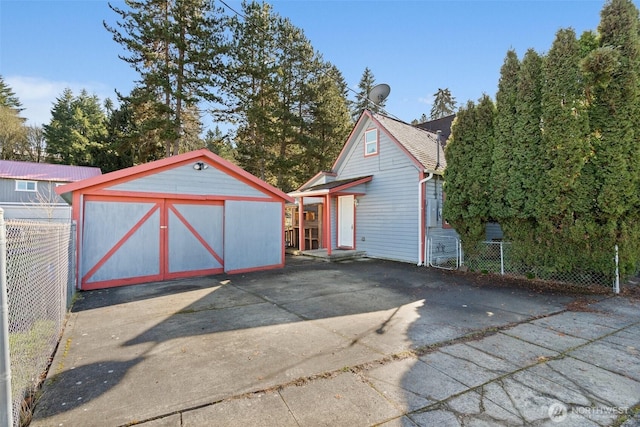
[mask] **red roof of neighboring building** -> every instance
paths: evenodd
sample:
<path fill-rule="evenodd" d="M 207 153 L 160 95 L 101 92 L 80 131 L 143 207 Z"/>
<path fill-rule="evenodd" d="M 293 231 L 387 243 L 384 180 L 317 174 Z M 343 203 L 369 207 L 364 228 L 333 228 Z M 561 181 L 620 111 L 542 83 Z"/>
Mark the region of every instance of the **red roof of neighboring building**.
<path fill-rule="evenodd" d="M 38 181 L 74 182 L 100 175 L 102 174 L 100 168 L 94 167 L 75 166 L 54 164 L 17 161 L 0 160 L 0 178 L 33 180 Z"/>

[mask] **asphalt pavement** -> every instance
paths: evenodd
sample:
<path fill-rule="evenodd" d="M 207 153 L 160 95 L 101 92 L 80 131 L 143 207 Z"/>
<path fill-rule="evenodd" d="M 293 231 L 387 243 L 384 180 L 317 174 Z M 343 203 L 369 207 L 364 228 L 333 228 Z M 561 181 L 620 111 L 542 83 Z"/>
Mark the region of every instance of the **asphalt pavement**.
<path fill-rule="evenodd" d="M 619 424 L 638 425 L 634 415 L 640 403 L 640 300 L 610 296 L 589 297 L 537 290 L 485 278 L 479 282 L 471 275 L 365 258 L 336 264 L 290 256 L 284 269 L 238 275 L 221 275 L 82 292 L 71 313 L 35 410 L 32 426 L 302 426 L 490 426 L 499 425 L 598 426 Z"/>

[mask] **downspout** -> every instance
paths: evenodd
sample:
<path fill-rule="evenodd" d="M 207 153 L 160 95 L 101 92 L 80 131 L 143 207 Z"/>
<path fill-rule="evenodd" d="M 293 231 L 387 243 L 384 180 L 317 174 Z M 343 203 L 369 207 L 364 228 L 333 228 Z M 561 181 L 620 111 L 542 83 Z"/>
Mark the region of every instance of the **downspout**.
<path fill-rule="evenodd" d="M 424 242 L 422 238 L 422 233 L 423 227 L 426 233 L 426 228 L 424 225 L 424 218 L 423 209 L 424 209 L 422 188 L 423 184 L 433 178 L 433 172 L 429 172 L 429 175 L 425 178 L 419 181 L 418 186 L 418 235 L 418 259 L 417 266 L 419 266 L 425 262 L 423 255 L 424 251 L 422 250 L 421 245 L 426 245 L 426 234 L 425 234 Z"/>
<path fill-rule="evenodd" d="M 441 130 L 437 130 L 436 134 L 437 134 L 436 140 L 437 142 L 437 148 L 436 146 L 437 154 L 437 159 L 435 169 L 437 171 L 440 166 L 440 151 L 441 139 L 441 135 L 442 131 Z"/>

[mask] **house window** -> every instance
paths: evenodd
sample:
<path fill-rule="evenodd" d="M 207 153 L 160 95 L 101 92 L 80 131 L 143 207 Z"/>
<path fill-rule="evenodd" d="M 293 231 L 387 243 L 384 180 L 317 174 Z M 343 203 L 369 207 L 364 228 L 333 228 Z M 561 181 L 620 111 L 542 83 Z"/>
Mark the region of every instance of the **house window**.
<path fill-rule="evenodd" d="M 16 188 L 15 186 L 16 191 L 20 191 L 33 192 L 37 191 L 37 182 L 35 181 L 28 181 L 16 180 Z"/>
<path fill-rule="evenodd" d="M 365 156 L 378 154 L 378 134 L 377 129 L 373 129 L 365 131 Z"/>

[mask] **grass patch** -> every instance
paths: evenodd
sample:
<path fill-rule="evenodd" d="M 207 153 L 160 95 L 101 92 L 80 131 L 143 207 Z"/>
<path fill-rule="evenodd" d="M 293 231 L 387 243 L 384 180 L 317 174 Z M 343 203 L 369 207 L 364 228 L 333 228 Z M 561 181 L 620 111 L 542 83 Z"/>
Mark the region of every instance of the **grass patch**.
<path fill-rule="evenodd" d="M 30 408 L 33 402 L 36 390 L 43 379 L 47 367 L 50 361 L 58 333 L 55 322 L 50 320 L 39 320 L 34 322 L 29 330 L 10 333 L 9 338 L 9 346 L 11 365 L 11 394 L 13 402 L 21 401 L 20 425 L 25 425 L 30 419 Z"/>

